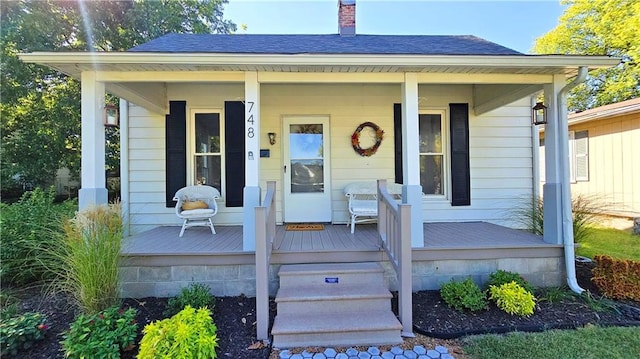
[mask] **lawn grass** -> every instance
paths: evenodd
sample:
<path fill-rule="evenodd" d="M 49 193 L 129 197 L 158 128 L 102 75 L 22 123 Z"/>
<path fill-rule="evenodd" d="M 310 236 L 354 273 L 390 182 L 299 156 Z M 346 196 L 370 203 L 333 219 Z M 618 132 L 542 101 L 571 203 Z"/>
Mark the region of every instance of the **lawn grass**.
<path fill-rule="evenodd" d="M 615 359 L 640 358 L 640 327 L 613 327 L 605 328 L 589 326 L 575 330 L 551 330 L 539 333 L 525 333 L 519 332 L 502 335 L 489 335 L 471 336 L 463 339 L 463 352 L 472 359 L 514 358 L 523 359 L 529 358 L 544 359 L 555 359 L 559 358 L 568 359 L 580 359 L 599 358 Z"/>
<path fill-rule="evenodd" d="M 596 255 L 607 255 L 615 258 L 624 259 L 628 259 L 636 261 L 640 261 L 640 236 L 634 235 L 627 231 L 619 230 L 611 228 L 593 227 L 589 236 L 581 240 L 576 250 L 576 254 L 585 257 L 592 258 Z"/>

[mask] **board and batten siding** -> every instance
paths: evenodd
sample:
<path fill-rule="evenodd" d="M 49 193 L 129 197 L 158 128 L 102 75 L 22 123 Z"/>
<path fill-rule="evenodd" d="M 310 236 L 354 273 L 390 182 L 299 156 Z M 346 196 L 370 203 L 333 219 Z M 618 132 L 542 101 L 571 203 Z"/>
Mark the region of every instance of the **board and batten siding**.
<path fill-rule="evenodd" d="M 330 121 L 331 159 L 332 222 L 345 224 L 348 218 L 347 203 L 342 189 L 350 182 L 383 178 L 392 181 L 394 177 L 394 122 L 393 103 L 401 103 L 401 86 L 397 84 L 263 84 L 260 89 L 261 103 L 260 148 L 270 150 L 270 158 L 260 158 L 260 187 L 266 188 L 266 181 L 276 181 L 278 194 L 276 199 L 277 221 L 282 222 L 283 147 L 283 117 L 288 116 L 328 116 Z M 470 149 L 471 205 L 453 207 L 448 200 L 424 199 L 422 207 L 424 221 L 487 221 L 499 224 L 514 225 L 508 221 L 510 211 L 520 200 L 532 194 L 532 159 L 529 99 L 525 99 L 480 116 L 473 114 L 472 85 L 419 85 L 419 110 L 444 110 L 448 114 L 450 103 L 470 103 L 469 129 Z M 165 207 L 165 115 L 152 114 L 137 106 L 131 104 L 130 117 L 130 224 L 132 233 L 163 225 L 180 225 L 173 209 Z M 170 101 L 187 100 L 187 113 L 194 108 L 220 109 L 223 117 L 224 101 L 237 101 L 244 98 L 244 84 L 171 84 L 167 89 Z M 366 121 L 374 122 L 385 131 L 384 139 L 377 153 L 370 157 L 361 157 L 351 148 L 351 135 L 358 125 Z M 225 208 L 223 199 L 215 222 L 220 225 L 242 224 L 242 208 Z M 276 145 L 270 145 L 266 135 L 270 132 L 276 133 Z"/>

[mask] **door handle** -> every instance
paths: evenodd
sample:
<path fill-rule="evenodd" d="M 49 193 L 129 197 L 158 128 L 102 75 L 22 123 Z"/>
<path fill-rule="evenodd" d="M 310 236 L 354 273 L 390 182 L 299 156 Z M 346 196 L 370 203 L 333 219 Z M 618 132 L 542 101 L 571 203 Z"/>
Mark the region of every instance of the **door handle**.
<path fill-rule="evenodd" d="M 284 165 L 284 172 L 286 175 L 286 171 L 287 167 L 288 166 Z"/>

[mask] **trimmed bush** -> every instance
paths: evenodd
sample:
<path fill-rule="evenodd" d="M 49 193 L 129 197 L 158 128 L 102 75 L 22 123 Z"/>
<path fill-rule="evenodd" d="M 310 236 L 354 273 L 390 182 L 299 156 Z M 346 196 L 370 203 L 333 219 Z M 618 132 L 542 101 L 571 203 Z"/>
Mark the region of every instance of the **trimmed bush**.
<path fill-rule="evenodd" d="M 74 359 L 89 358 L 100 358 L 115 359 L 120 358 L 120 352 L 123 350 L 131 350 L 137 335 L 136 310 L 131 308 L 124 310 L 117 307 L 111 307 L 104 311 L 93 315 L 79 315 L 71 325 L 69 330 L 64 335 L 64 340 L 61 342 L 65 353 L 65 357 Z"/>
<path fill-rule="evenodd" d="M 175 359 L 204 358 L 216 358 L 217 337 L 216 333 L 217 329 L 211 317 L 211 312 L 206 308 L 195 309 L 188 305 L 183 310 L 171 318 L 149 324 L 143 330 L 144 335 L 140 343 L 140 348 L 137 358 L 142 359 L 171 358 Z"/>
<path fill-rule="evenodd" d="M 495 301 L 498 308 L 512 315 L 529 316 L 533 314 L 535 306 L 535 297 L 528 291 L 515 282 L 511 282 L 497 286 L 492 285 L 489 287 L 490 299 Z"/>
<path fill-rule="evenodd" d="M 486 296 L 476 284 L 469 278 L 468 278 L 463 281 L 455 281 L 453 280 L 443 285 L 440 291 L 440 295 L 448 306 L 460 311 L 468 310 L 473 311 L 479 311 L 487 308 Z"/>
<path fill-rule="evenodd" d="M 489 279 L 488 286 L 498 286 L 509 283 L 513 281 L 522 287 L 530 293 L 534 294 L 534 287 L 530 284 L 521 276 L 517 273 L 502 270 L 498 270 L 490 274 Z"/>
<path fill-rule="evenodd" d="M 199 283 L 191 283 L 188 287 L 182 288 L 181 293 L 177 296 L 169 299 L 166 309 L 163 314 L 167 317 L 170 317 L 176 314 L 182 310 L 188 305 L 197 309 L 204 307 L 213 310 L 215 303 L 215 297 L 210 294 L 210 289 L 207 285 Z"/>

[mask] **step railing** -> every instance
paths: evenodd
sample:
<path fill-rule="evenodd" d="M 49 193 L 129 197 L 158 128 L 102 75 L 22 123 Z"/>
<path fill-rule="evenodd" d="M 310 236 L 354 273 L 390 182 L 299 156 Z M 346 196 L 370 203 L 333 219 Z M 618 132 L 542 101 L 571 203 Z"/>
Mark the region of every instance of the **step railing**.
<path fill-rule="evenodd" d="M 269 314 L 269 273 L 271 257 L 276 230 L 275 181 L 267 181 L 267 191 L 262 206 L 255 207 L 255 234 L 256 244 L 255 251 L 256 273 L 256 302 L 257 336 L 257 340 L 268 340 Z"/>
<path fill-rule="evenodd" d="M 386 180 L 378 180 L 377 200 L 378 204 L 378 232 L 382 245 L 388 256 L 391 263 L 395 270 L 398 286 L 398 300 L 399 316 L 403 327 L 401 336 L 414 338 L 412 320 L 412 263 L 411 240 L 411 206 L 407 204 L 399 204 L 389 193 L 387 189 Z"/>

